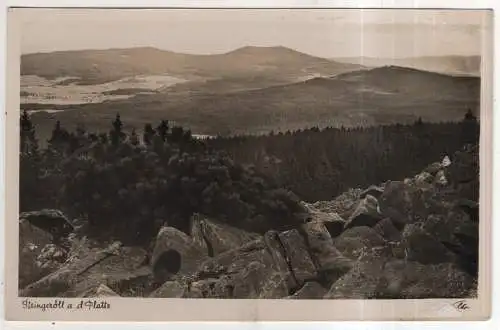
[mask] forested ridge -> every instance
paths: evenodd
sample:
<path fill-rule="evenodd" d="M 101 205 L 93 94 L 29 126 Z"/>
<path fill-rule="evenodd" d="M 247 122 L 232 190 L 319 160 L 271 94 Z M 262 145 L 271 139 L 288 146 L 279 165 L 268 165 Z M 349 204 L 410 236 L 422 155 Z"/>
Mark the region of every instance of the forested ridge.
<path fill-rule="evenodd" d="M 470 111 L 465 114 L 462 122 L 425 123 L 420 119 L 410 125 L 401 124 L 353 128 L 326 128 L 321 130 L 315 127 L 308 129 L 291 132 L 272 134 L 265 136 L 246 136 L 212 139 L 206 143 L 216 150 L 225 150 L 236 162 L 254 164 L 258 170 L 275 179 L 277 183 L 293 191 L 306 201 L 330 200 L 350 188 L 361 188 L 391 180 L 400 180 L 418 173 L 429 164 L 451 155 L 468 143 L 476 144 L 479 140 L 479 125 L 474 115 Z"/>
<path fill-rule="evenodd" d="M 170 127 L 168 121 L 162 121 L 156 126 L 147 123 L 142 132 L 125 133 L 119 114 L 111 124 L 109 132 L 93 133 L 80 126 L 75 132 L 68 132 L 59 121 L 54 128 L 46 149 L 39 148 L 34 125 L 25 111 L 20 118 L 20 212 L 49 208 L 60 209 L 71 217 L 85 220 L 91 235 L 116 238 L 126 243 L 149 242 L 161 226 L 167 224 L 187 232 L 189 228 L 189 218 L 195 213 L 202 213 L 246 230 L 263 233 L 270 229 L 283 230 L 301 223 L 304 212 L 300 200 L 312 201 L 332 199 L 350 188 L 363 187 L 389 180 L 397 180 L 416 173 L 427 165 L 453 153 L 467 143 L 477 143 L 479 136 L 479 124 L 470 111 L 461 123 L 425 123 L 420 120 L 411 125 L 397 125 L 362 128 L 317 128 L 259 136 L 220 137 L 201 141 L 193 138 L 190 131 L 180 127 Z"/>

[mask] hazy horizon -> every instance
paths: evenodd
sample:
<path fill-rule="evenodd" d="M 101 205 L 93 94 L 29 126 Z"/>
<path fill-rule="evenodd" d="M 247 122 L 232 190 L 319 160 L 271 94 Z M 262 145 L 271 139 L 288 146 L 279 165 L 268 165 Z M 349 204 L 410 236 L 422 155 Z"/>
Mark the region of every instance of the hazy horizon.
<path fill-rule="evenodd" d="M 248 9 L 244 10 L 158 9 L 127 10 L 105 9 L 22 9 L 21 14 L 21 54 L 27 54 L 60 51 L 118 49 L 148 47 L 179 53 L 205 55 L 226 53 L 246 46 L 263 47 L 284 47 L 322 58 L 368 57 L 383 58 L 405 58 L 431 56 L 481 56 L 482 42 L 482 33 L 490 22 L 487 11 L 449 10 L 445 11 L 429 10 L 347 9 L 313 10 L 262 10 Z"/>
<path fill-rule="evenodd" d="M 218 53 L 199 53 L 177 52 L 171 49 L 166 49 L 153 46 L 141 46 L 123 47 L 101 48 L 67 49 L 69 50 L 42 51 L 30 53 L 22 53 L 22 55 L 47 54 L 58 52 L 99 51 L 122 50 L 133 49 L 150 48 L 162 51 L 180 54 L 204 56 L 219 55 L 224 55 L 247 47 L 262 48 L 285 48 L 305 54 L 327 59 L 350 59 L 360 57 L 371 59 L 385 59 L 384 57 L 374 56 L 366 56 L 362 55 L 356 56 L 345 56 L 327 57 L 319 56 L 302 51 L 301 50 L 288 47 L 282 45 L 268 46 L 245 45 L 231 50 Z M 470 57 L 481 56 L 481 54 L 462 54 L 448 53 L 450 54 L 434 55 L 409 56 L 394 58 L 397 59 L 407 59 L 431 57 Z"/>

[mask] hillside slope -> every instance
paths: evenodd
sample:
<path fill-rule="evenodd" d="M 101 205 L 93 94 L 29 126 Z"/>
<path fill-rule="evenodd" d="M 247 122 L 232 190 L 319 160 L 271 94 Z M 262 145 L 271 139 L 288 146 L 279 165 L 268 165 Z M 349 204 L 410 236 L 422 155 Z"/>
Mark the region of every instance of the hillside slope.
<path fill-rule="evenodd" d="M 480 76 L 481 56 L 423 56 L 425 57 L 401 58 L 381 58 L 359 57 L 336 58 L 332 60 L 339 61 L 339 62 L 363 65 L 369 67 L 377 67 L 389 65 L 395 65 L 436 72 L 453 75 L 459 75 Z"/>
<path fill-rule="evenodd" d="M 93 129 L 105 128 L 119 111 L 125 122 L 133 123 L 136 128 L 142 128 L 145 123 L 168 119 L 190 128 L 198 134 L 254 134 L 301 129 L 305 127 L 320 126 L 346 127 L 413 122 L 419 117 L 428 122 L 435 122 L 460 120 L 468 109 L 478 112 L 479 106 L 480 79 L 473 77 L 455 77 L 412 69 L 391 66 L 367 70 L 361 70 L 342 74 L 328 78 L 315 78 L 302 82 L 259 89 L 227 93 L 205 93 L 195 94 L 165 93 L 137 96 L 130 99 L 78 106 L 61 106 L 57 108 L 71 110 L 48 115 L 39 113 L 33 115 L 33 121 L 47 133 L 52 128 L 57 118 L 70 127 L 79 121 Z"/>

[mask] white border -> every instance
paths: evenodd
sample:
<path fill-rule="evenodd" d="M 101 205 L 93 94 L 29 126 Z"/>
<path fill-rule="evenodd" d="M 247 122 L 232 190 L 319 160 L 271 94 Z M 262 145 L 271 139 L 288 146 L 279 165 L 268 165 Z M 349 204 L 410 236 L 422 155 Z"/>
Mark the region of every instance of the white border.
<path fill-rule="evenodd" d="M 410 8 L 421 7 L 430 8 L 498 8 L 494 0 L 488 1 L 466 1 L 440 1 L 436 0 L 428 1 L 308 1 L 251 1 L 251 6 L 248 1 L 139 1 L 134 2 L 128 1 L 102 1 L 88 0 L 84 2 L 71 0 L 67 1 L 41 0 L 37 1 L 7 1 L 6 6 L 38 6 L 45 7 L 49 6 L 60 7 L 185 7 L 193 6 L 200 7 L 319 7 L 347 7 L 354 8 L 367 7 L 382 8 L 387 7 Z M 500 328 L 495 326 L 495 321 L 498 317 L 497 298 L 494 302 L 492 307 L 493 315 L 490 321 L 473 324 L 474 328 L 481 329 Z M 370 322 L 342 322 L 342 327 L 357 329 L 368 326 Z M 3 65 L 0 71 L 5 78 L 5 42 L 4 40 L 0 54 Z M 468 324 L 454 322 L 449 324 L 449 328 L 460 329 Z M 5 101 L 5 79 L 2 79 L 2 87 L 0 91 L 0 99 Z M 493 157 L 497 156 L 499 152 L 497 148 L 498 140 L 494 133 L 494 146 Z M 497 213 L 497 203 L 493 203 L 492 217 L 493 223 Z M 411 325 L 407 324 L 404 328 L 422 327 L 421 322 L 416 322 Z M 1 12 L 0 22 L 6 22 L 6 9 Z M 493 285 L 493 297 L 500 297 L 497 286 Z M 498 42 L 498 33 L 495 24 L 495 55 Z M 497 90 L 496 78 L 497 69 L 495 64 L 493 67 L 495 72 L 494 85 L 495 93 Z M 493 239 L 492 251 L 498 251 L 496 240 Z M 498 176 L 493 175 L 494 190 L 498 183 Z M 268 326 L 262 323 L 256 324 L 246 324 L 247 327 L 261 326 Z M 289 328 L 302 325 L 288 323 L 282 326 Z M 389 325 L 373 323 L 371 327 L 386 327 Z M 494 274 L 498 274 L 496 259 L 493 265 Z M 494 128 L 498 125 L 496 116 L 492 115 Z M 3 36 L 7 35 L 4 23 L 1 28 Z M 216 327 L 221 328 L 223 324 L 203 325 Z M 15 327 L 23 326 L 22 322 L 16 322 Z M 73 324 L 74 327 L 89 326 L 81 324 Z M 498 235 L 497 226 L 493 226 L 493 231 Z M 0 207 L 3 211 L 4 199 L 1 200 Z M 0 302 L 4 310 L 3 302 L 5 302 L 2 295 Z M 43 329 L 46 325 L 52 327 L 59 326 L 45 323 Z M 116 325 L 125 328 L 129 325 L 123 324 Z M 318 326 L 326 326 L 334 324 L 318 324 Z M 236 326 L 236 324 L 227 324 L 223 326 Z M 0 166 L 4 171 L 4 161 Z M 434 326 L 441 322 L 432 322 Z M 27 328 L 33 328 L 32 322 Z M 5 182 L 3 174 L 1 183 Z M 494 171 L 497 169 L 495 160 Z M 494 201 L 497 201 L 497 196 L 494 196 Z M 2 115 L 2 124 L 5 119 Z M 3 281 L 3 268 L 1 276 Z M 3 143 L 5 138 L 2 133 Z M 2 149 L 2 157 L 5 149 Z M 243 327 L 242 323 L 237 325 Z M 309 327 L 315 324 L 308 324 Z M 4 250 L 1 251 L 3 257 Z M 494 258 L 497 253 L 493 253 Z"/>

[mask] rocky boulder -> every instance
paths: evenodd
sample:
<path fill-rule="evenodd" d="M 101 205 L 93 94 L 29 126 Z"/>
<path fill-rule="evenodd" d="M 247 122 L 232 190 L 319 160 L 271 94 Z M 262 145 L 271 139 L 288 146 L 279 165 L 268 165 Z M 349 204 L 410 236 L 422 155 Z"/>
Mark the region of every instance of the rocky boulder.
<path fill-rule="evenodd" d="M 336 237 L 341 234 L 344 230 L 345 220 L 340 217 L 337 213 L 329 213 L 313 210 L 311 210 L 309 219 L 308 219 L 307 223 L 313 224 L 319 224 L 324 226 L 330 235 L 332 237 Z"/>
<path fill-rule="evenodd" d="M 283 273 L 266 270 L 266 265 L 257 261 L 252 261 L 234 275 L 223 275 L 217 278 L 209 278 L 192 282 L 183 296 L 189 298 L 244 298 L 253 299 L 282 298 L 290 293 L 289 279 Z"/>
<path fill-rule="evenodd" d="M 332 238 L 335 238 L 339 236 L 344 231 L 345 227 L 345 221 L 332 221 L 328 222 L 324 222 L 323 224 L 326 229 Z"/>
<path fill-rule="evenodd" d="M 454 299 L 470 298 L 470 291 L 474 289 L 474 283 L 473 278 L 458 268 L 455 264 L 449 263 L 442 263 L 444 264 L 432 265 L 422 268 L 415 280 L 412 284 L 401 290 L 401 298 L 407 299 L 440 298 Z"/>
<path fill-rule="evenodd" d="M 414 220 L 411 217 L 414 201 L 414 196 L 416 193 L 416 189 L 411 184 L 395 181 L 397 182 L 389 182 L 386 186 L 384 192 L 380 198 L 379 203 L 381 211 L 384 215 L 389 216 L 399 229 L 408 223 L 410 223 Z"/>
<path fill-rule="evenodd" d="M 446 247 L 456 255 L 456 265 L 461 269 L 473 277 L 477 278 L 478 274 L 479 260 L 479 232 L 473 232 L 465 234 L 459 233 L 455 233 L 454 235 L 459 243 L 454 243 L 442 242 Z"/>
<path fill-rule="evenodd" d="M 425 182 L 418 185 L 412 181 L 408 182 L 395 181 L 387 183 L 384 192 L 379 200 L 379 204 L 381 212 L 384 216 L 389 217 L 397 228 L 401 230 L 405 225 L 424 220 L 429 214 L 437 209 L 442 208 L 441 201 L 435 198 L 436 192 L 433 185 Z"/>
<path fill-rule="evenodd" d="M 52 209 L 42 209 L 44 210 L 29 212 L 25 212 L 21 213 L 19 217 L 21 221 L 24 220 L 37 227 L 51 234 L 56 241 L 68 236 L 74 229 L 72 224 L 68 219 L 61 211 Z"/>
<path fill-rule="evenodd" d="M 340 195 L 333 200 L 329 201 L 319 201 L 308 205 L 316 210 L 326 213 L 334 213 L 339 215 L 342 219 L 346 219 L 353 212 L 357 205 L 359 201 L 362 190 L 360 189 L 349 189 L 349 190 Z"/>
<path fill-rule="evenodd" d="M 120 297 L 120 295 L 115 292 L 110 288 L 103 284 L 101 284 L 96 287 L 91 289 L 82 295 L 82 297 L 87 298 L 99 298 L 116 297 Z"/>
<path fill-rule="evenodd" d="M 149 295 L 150 298 L 182 298 L 186 292 L 187 286 L 179 281 L 167 281 L 159 288 Z"/>
<path fill-rule="evenodd" d="M 421 173 L 415 176 L 414 181 L 416 185 L 420 185 L 429 184 L 433 183 L 434 179 L 434 177 L 432 174 L 425 172 L 421 172 Z"/>
<path fill-rule="evenodd" d="M 36 263 L 42 268 L 47 268 L 56 269 L 64 263 L 68 256 L 67 251 L 60 247 L 54 244 L 47 244 L 41 251 L 37 258 Z"/>
<path fill-rule="evenodd" d="M 426 265 L 416 262 L 400 260 L 393 260 L 382 257 L 366 261 L 360 261 L 345 275 L 332 285 L 325 298 L 330 299 L 409 299 L 432 298 L 462 298 L 467 297 L 473 285 L 472 278 L 452 264 L 448 263 L 433 265 Z"/>
<path fill-rule="evenodd" d="M 311 224 L 311 228 L 314 228 L 317 223 L 319 227 L 326 229 L 331 237 L 335 237 L 339 235 L 343 232 L 345 224 L 345 220 L 339 215 L 335 212 L 329 212 L 323 211 L 310 204 L 308 207 L 308 216 L 306 219 L 306 224 Z"/>
<path fill-rule="evenodd" d="M 380 235 L 383 239 L 389 242 L 397 242 L 401 240 L 401 233 L 394 225 L 391 219 L 389 218 L 385 218 L 377 223 L 373 228 L 376 233 Z"/>
<path fill-rule="evenodd" d="M 461 198 L 455 202 L 454 207 L 461 210 L 466 213 L 469 217 L 470 221 L 476 224 L 479 224 L 479 203 L 475 201 L 467 199 Z"/>
<path fill-rule="evenodd" d="M 264 236 L 243 245 L 238 248 L 224 252 L 203 262 L 193 274 L 178 277 L 175 281 L 170 281 L 165 283 L 150 296 L 155 297 L 215 298 L 284 298 L 294 293 L 304 286 L 308 281 L 314 280 L 317 276 L 316 268 L 309 253 L 306 241 L 296 229 L 280 233 L 273 231 L 267 232 Z"/>
<path fill-rule="evenodd" d="M 314 263 L 315 263 L 319 276 L 323 282 L 330 284 L 348 271 L 349 271 L 352 266 L 352 261 L 348 258 L 344 257 L 335 247 L 331 235 L 323 223 L 309 223 L 304 225 L 304 231 L 306 235 L 310 254 Z"/>
<path fill-rule="evenodd" d="M 200 242 L 194 240 L 189 236 L 177 229 L 172 227 L 162 227 L 157 235 L 151 259 L 151 265 L 157 282 L 161 284 L 178 274 L 182 275 L 191 273 L 195 271 L 202 260 L 208 258 L 208 252 L 203 240 Z"/>
<path fill-rule="evenodd" d="M 319 222 L 323 223 L 332 222 L 337 222 L 344 223 L 345 221 L 340 215 L 335 212 L 325 212 L 312 208 L 309 211 L 308 217 L 305 222 Z"/>
<path fill-rule="evenodd" d="M 348 229 L 354 227 L 361 226 L 365 226 L 372 227 L 378 223 L 383 217 L 379 210 L 378 200 L 374 197 L 370 195 L 366 195 L 358 204 L 353 213 L 349 217 L 345 224 L 344 229 Z"/>
<path fill-rule="evenodd" d="M 52 235 L 26 221 L 21 221 L 19 225 L 19 287 L 21 288 L 39 279 L 53 271 L 59 266 L 59 255 L 57 259 L 51 259 L 47 254 L 47 247 L 52 245 L 53 238 Z"/>
<path fill-rule="evenodd" d="M 183 297 L 196 298 L 281 298 L 287 296 L 298 287 L 286 258 L 283 254 L 285 250 L 276 232 L 269 232 L 264 237 L 244 245 L 237 249 L 228 251 L 201 264 L 193 277 L 182 281 L 186 282 Z"/>
<path fill-rule="evenodd" d="M 454 243 L 458 243 L 456 236 L 456 234 L 468 234 L 479 233 L 479 228 L 478 224 L 472 221 L 467 213 L 457 208 L 454 208 L 449 210 L 446 214 L 431 214 L 423 224 L 423 229 L 425 230 L 441 242 Z"/>
<path fill-rule="evenodd" d="M 307 300 L 316 299 L 323 299 L 324 296 L 327 292 L 327 290 L 318 283 L 316 282 L 308 282 L 304 284 L 305 285 L 292 295 L 285 298 L 290 299 L 309 299 Z"/>
<path fill-rule="evenodd" d="M 434 182 L 433 183 L 438 186 L 447 186 L 449 183 L 444 170 L 440 170 L 435 176 L 434 178 Z"/>
<path fill-rule="evenodd" d="M 351 270 L 344 275 L 340 279 L 333 283 L 329 290 L 324 297 L 326 299 L 375 299 L 379 291 L 379 283 L 382 277 L 385 260 L 379 259 L 374 260 L 364 261 L 355 263 Z"/>
<path fill-rule="evenodd" d="M 444 166 L 441 162 L 436 162 L 429 165 L 425 168 L 424 172 L 428 173 L 433 176 L 434 176 L 445 167 Z"/>
<path fill-rule="evenodd" d="M 344 256 L 354 260 L 360 257 L 363 251 L 368 248 L 369 249 L 379 246 L 385 246 L 385 240 L 372 228 L 364 226 L 354 227 L 346 230 L 338 237 L 334 241 L 334 247 Z"/>
<path fill-rule="evenodd" d="M 457 183 L 470 182 L 478 179 L 479 169 L 479 145 L 467 145 L 461 150 L 457 152 L 453 155 L 453 161 L 447 169 L 450 179 L 451 183 Z"/>
<path fill-rule="evenodd" d="M 207 250 L 208 256 L 212 257 L 229 250 L 234 249 L 246 243 L 256 239 L 261 235 L 252 233 L 224 224 L 220 223 L 198 214 L 194 214 L 191 219 L 191 236 L 196 243 Z"/>
<path fill-rule="evenodd" d="M 450 166 L 446 168 L 446 176 L 457 191 L 460 196 L 477 202 L 479 199 L 479 145 L 468 145 L 462 150 L 455 153 L 452 158 L 452 162 Z"/>
<path fill-rule="evenodd" d="M 411 224 L 406 226 L 402 234 L 402 243 L 405 249 L 407 260 L 412 261 L 417 261 L 422 264 L 436 264 L 450 262 L 454 261 L 454 256 L 440 241 L 423 229 L 424 225 L 418 223 L 416 224 Z"/>
<path fill-rule="evenodd" d="M 298 286 L 302 286 L 306 281 L 317 277 L 316 269 L 314 264 L 308 251 L 308 248 L 305 241 L 298 231 L 294 229 L 295 230 L 286 231 L 279 234 L 278 239 L 282 250 L 281 252 L 285 259 L 294 279 L 297 283 Z"/>
<path fill-rule="evenodd" d="M 89 251 L 83 259 L 77 258 L 63 264 L 60 268 L 37 281 L 29 285 L 20 291 L 20 296 L 45 297 L 80 297 L 86 295 L 91 290 L 98 287 L 102 284 L 107 286 L 113 289 L 118 288 L 123 281 L 130 281 L 139 278 L 145 279 L 150 278 L 151 272 L 149 267 L 145 267 L 146 250 L 136 247 L 121 247 L 115 244 L 104 250 L 95 250 Z M 137 291 L 133 294 L 137 296 L 143 296 L 143 292 Z"/>
<path fill-rule="evenodd" d="M 376 185 L 371 185 L 371 186 L 361 192 L 359 196 L 360 198 L 364 198 L 368 195 L 370 195 L 376 198 L 378 198 L 382 195 L 384 191 L 384 187 L 374 186 Z"/>

